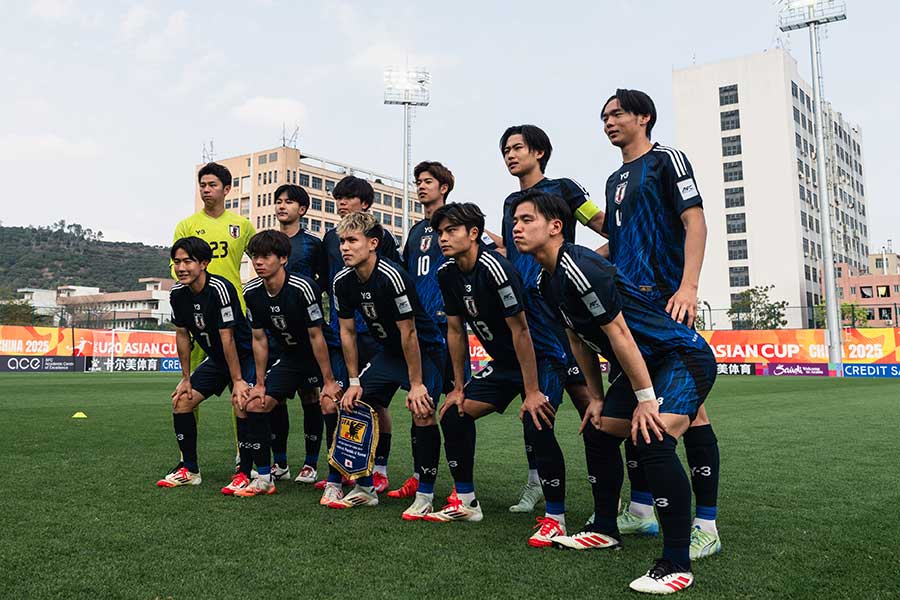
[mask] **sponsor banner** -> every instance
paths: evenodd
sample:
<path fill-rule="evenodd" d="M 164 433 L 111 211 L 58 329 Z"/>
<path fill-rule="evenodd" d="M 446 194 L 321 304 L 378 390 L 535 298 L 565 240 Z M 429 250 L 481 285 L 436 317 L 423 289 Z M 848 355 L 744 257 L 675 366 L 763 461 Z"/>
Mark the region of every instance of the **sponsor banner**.
<path fill-rule="evenodd" d="M 864 378 L 900 378 L 900 364 L 843 364 L 843 373 L 844 377 Z"/>
<path fill-rule="evenodd" d="M 10 326 L 0 326 L 0 356 L 48 356 L 89 357 L 93 356 L 135 358 L 178 358 L 174 332 L 152 331 L 118 331 L 71 328 Z"/>
<path fill-rule="evenodd" d="M 762 371 L 761 375 L 778 376 L 836 376 L 835 370 L 829 370 L 828 364 L 810 363 L 777 363 L 772 362 L 761 365 Z"/>
<path fill-rule="evenodd" d="M 706 331 L 700 332 L 710 345 L 719 363 L 789 363 L 793 364 L 828 363 L 828 352 L 824 330 L 753 330 L 731 331 Z M 843 362 L 865 364 L 900 364 L 900 329 L 884 328 L 858 329 L 848 328 L 843 330 Z"/>
<path fill-rule="evenodd" d="M 743 375 L 748 376 L 753 375 L 757 375 L 757 365 L 750 363 L 717 363 L 717 375 Z"/>
<path fill-rule="evenodd" d="M 48 327 L 0 326 L 0 356 L 72 356 L 72 329 Z"/>
<path fill-rule="evenodd" d="M 85 359 L 81 357 L 32 356 L 18 355 L 20 356 L 4 356 L 0 357 L 0 372 L 71 372 L 83 370 Z"/>
<path fill-rule="evenodd" d="M 482 370 L 491 359 L 479 340 L 474 334 L 469 334 L 469 351 L 471 372 L 476 373 Z M 605 373 L 609 373 L 609 363 L 600 355 L 600 362 L 601 372 Z"/>
<path fill-rule="evenodd" d="M 148 358 L 98 357 L 81 357 L 83 364 L 83 370 L 87 372 L 173 372 L 180 371 L 180 364 L 178 359 L 160 358 Z"/>

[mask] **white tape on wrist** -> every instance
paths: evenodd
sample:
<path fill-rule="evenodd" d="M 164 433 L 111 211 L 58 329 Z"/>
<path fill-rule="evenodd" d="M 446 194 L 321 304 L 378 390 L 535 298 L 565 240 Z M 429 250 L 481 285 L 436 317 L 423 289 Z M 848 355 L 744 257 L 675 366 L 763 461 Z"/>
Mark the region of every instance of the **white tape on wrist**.
<path fill-rule="evenodd" d="M 639 390 L 635 390 L 635 394 L 638 402 L 643 402 L 656 401 L 657 399 L 653 386 Z"/>
<path fill-rule="evenodd" d="M 349 378 L 349 385 L 352 386 L 361 386 L 359 377 L 353 377 Z"/>

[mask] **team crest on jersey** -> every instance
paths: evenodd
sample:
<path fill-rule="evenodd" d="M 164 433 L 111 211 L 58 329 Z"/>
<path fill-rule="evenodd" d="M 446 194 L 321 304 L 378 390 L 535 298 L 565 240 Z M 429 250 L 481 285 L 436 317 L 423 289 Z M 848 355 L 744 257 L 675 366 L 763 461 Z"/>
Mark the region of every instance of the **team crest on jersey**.
<path fill-rule="evenodd" d="M 620 205 L 624 199 L 626 190 L 628 184 L 627 180 L 623 182 L 618 184 L 615 193 L 614 200 L 617 205 Z"/>
<path fill-rule="evenodd" d="M 238 225 L 230 225 L 229 228 L 229 234 L 232 238 L 236 239 L 240 238 L 241 232 L 240 226 Z"/>
<path fill-rule="evenodd" d="M 477 307 L 473 296 L 464 296 L 463 300 L 467 311 L 472 317 L 477 317 L 478 313 Z"/>
<path fill-rule="evenodd" d="M 427 252 L 431 246 L 433 237 L 432 235 L 422 236 L 420 243 L 420 250 L 423 252 Z"/>
<path fill-rule="evenodd" d="M 285 316 L 281 315 L 272 315 L 271 320 L 274 326 L 281 331 L 285 331 L 287 328 L 287 322 Z"/>
<path fill-rule="evenodd" d="M 205 321 L 203 313 L 194 313 L 194 321 L 197 328 L 202 330 L 205 329 Z"/>
<path fill-rule="evenodd" d="M 376 320 L 378 318 L 377 313 L 375 309 L 375 304 L 370 302 L 361 302 L 361 308 L 365 316 L 372 320 Z"/>

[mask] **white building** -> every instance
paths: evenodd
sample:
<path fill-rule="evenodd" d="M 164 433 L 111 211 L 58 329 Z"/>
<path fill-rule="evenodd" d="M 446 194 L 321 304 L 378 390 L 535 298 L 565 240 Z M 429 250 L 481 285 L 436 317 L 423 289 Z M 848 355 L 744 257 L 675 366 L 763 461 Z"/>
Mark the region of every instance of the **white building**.
<path fill-rule="evenodd" d="M 676 146 L 685 152 L 692 163 L 703 197 L 708 229 L 706 256 L 700 282 L 699 297 L 713 308 L 711 325 L 722 330 L 733 327 L 725 312 L 731 305 L 734 295 L 754 285 L 775 285 L 770 298 L 788 301 L 788 328 L 811 327 L 814 305 L 821 302 L 821 225 L 819 217 L 819 175 L 816 171 L 814 116 L 811 87 L 800 74 L 795 59 L 781 48 L 761 53 L 717 63 L 674 70 L 673 77 Z M 848 124 L 840 113 L 828 108 L 829 126 L 825 132 L 833 214 L 832 221 L 835 260 L 865 270 L 869 251 L 861 135 L 859 127 Z"/>

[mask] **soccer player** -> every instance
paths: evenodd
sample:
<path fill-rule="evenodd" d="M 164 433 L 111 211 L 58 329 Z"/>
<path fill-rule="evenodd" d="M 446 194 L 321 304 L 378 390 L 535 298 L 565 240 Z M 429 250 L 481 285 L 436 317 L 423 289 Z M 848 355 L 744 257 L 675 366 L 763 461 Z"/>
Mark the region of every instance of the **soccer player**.
<path fill-rule="evenodd" d="M 322 240 L 302 227 L 301 220 L 310 208 L 309 194 L 300 186 L 285 183 L 275 191 L 275 209 L 280 231 L 288 236 L 292 248 L 285 267 L 288 274 L 315 278 L 320 258 Z M 324 423 L 318 389 L 306 382 L 298 390 L 304 417 L 303 425 L 306 453 L 303 467 L 295 479 L 296 483 L 312 483 L 316 482 L 318 459 L 321 448 Z M 272 432 L 272 448 L 274 460 L 272 473 L 275 480 L 290 479 L 290 473 L 287 458 L 287 441 L 290 425 L 286 402 L 278 402 L 270 413 Z M 325 333 L 336 338 L 329 327 Z M 270 346 L 270 354 L 279 350 Z M 334 338 L 332 348 L 340 343 Z M 320 286 L 328 284 L 319 282 Z"/>
<path fill-rule="evenodd" d="M 245 285 L 244 294 L 253 334 L 253 351 L 257 372 L 264 372 L 269 362 L 269 345 L 266 330 L 279 340 L 279 356 L 266 374 L 250 392 L 248 400 L 239 403 L 239 408 L 246 412 L 251 439 L 261 441 L 252 451 L 260 457 L 256 460 L 259 477 L 234 492 L 239 496 L 250 496 L 275 493 L 274 475 L 269 469 L 271 431 L 269 414 L 277 404 L 283 404 L 297 389 L 322 386 L 322 397 L 332 403 L 340 396 L 341 386 L 335 379 L 322 325 L 324 321 L 321 304 L 321 290 L 309 276 L 288 273 L 285 268 L 293 249 L 291 240 L 283 232 L 265 231 L 253 236 L 248 247 L 258 277 Z"/>
<path fill-rule="evenodd" d="M 602 230 L 609 239 L 608 257 L 620 272 L 676 320 L 693 327 L 698 302 L 697 293 L 707 232 L 701 198 L 690 163 L 681 151 L 651 142 L 651 133 L 657 117 L 653 100 L 642 91 L 620 89 L 606 101 L 602 111 L 605 132 L 612 144 L 621 150 L 623 165 L 609 177 L 606 186 L 606 217 Z M 716 525 L 719 472 L 719 448 L 705 408 L 701 405 L 697 417 L 683 437 L 696 502 L 696 513 L 692 531 L 691 551 L 693 560 L 721 551 L 721 544 Z M 655 534 L 658 530 L 649 485 L 633 446 L 626 444 L 626 456 L 631 487 L 631 502 L 618 518 L 621 533 Z"/>
<path fill-rule="evenodd" d="M 197 452 L 197 423 L 194 410 L 205 399 L 212 395 L 219 395 L 230 384 L 232 389 L 231 400 L 234 407 L 245 401 L 255 377 L 249 329 L 235 288 L 226 278 L 206 272 L 214 253 L 209 244 L 194 235 L 177 240 L 169 251 L 178 280 L 170 292 L 173 323 L 176 327 L 176 343 L 183 376 L 172 395 L 174 429 L 182 457 L 178 465 L 156 484 L 161 488 L 201 484 Z M 241 456 L 241 469 L 246 478 L 251 474 L 246 433 L 239 425 L 238 438 Z M 207 355 L 204 360 L 192 373 L 189 366 L 192 342 L 200 346 Z"/>
<path fill-rule="evenodd" d="M 441 425 L 444 432 L 445 450 L 457 493 L 442 510 L 426 517 L 429 521 L 481 520 L 483 515 L 474 491 L 475 420 L 493 412 L 503 413 L 515 396 L 523 398 L 520 413 L 527 437 L 534 445 L 537 467 L 546 500 L 546 516 L 537 518 L 539 530 L 527 540 L 531 547 L 549 547 L 554 537 L 565 534 L 565 467 L 563 455 L 553 431 L 555 413 L 561 402 L 565 372 L 565 355 L 559 346 L 538 346 L 532 339 L 548 338 L 555 341 L 554 332 L 539 319 L 536 326 L 531 319 L 534 306 L 527 303 L 521 277 L 513 265 L 499 253 L 483 248 L 480 242 L 484 226 L 484 215 L 475 204 L 451 203 L 437 210 L 432 218 L 432 227 L 438 232 L 442 251 L 448 259 L 438 272 L 439 285 L 444 299 L 448 325 L 448 345 L 454 369 L 454 386 L 441 409 Z M 470 325 L 492 359 L 484 369 L 465 382 L 465 365 L 469 359 L 466 323 Z"/>
<path fill-rule="evenodd" d="M 581 185 L 568 178 L 550 179 L 544 174 L 552 152 L 552 146 L 548 135 L 536 125 L 525 124 L 508 127 L 500 138 L 500 147 L 508 172 L 518 179 L 520 189 L 508 196 L 504 202 L 502 226 L 502 239 L 507 258 L 513 263 L 523 279 L 527 304 L 534 304 L 533 314 L 528 317 L 533 328 L 539 322 L 553 327 L 567 356 L 565 388 L 580 414 L 585 410 L 589 400 L 584 378 L 572 357 L 565 334 L 560 326 L 553 320 L 549 309 L 538 294 L 536 277 L 540 269 L 531 256 L 524 255 L 517 250 L 512 239 L 512 217 L 511 206 L 531 189 L 559 195 L 567 202 L 571 212 L 580 223 L 599 233 L 603 222 L 603 214 Z M 529 475 L 518 502 L 509 509 L 513 512 L 531 512 L 541 497 L 541 488 L 535 462 L 533 443 L 526 438 L 525 443 L 529 467 Z M 575 219 L 570 219 L 565 228 L 566 239 L 574 243 L 576 226 Z"/>
<path fill-rule="evenodd" d="M 438 324 L 446 340 L 447 323 L 442 296 L 437 282 L 437 271 L 446 259 L 440 249 L 437 235 L 430 223 L 433 213 L 445 204 L 455 182 L 452 172 L 438 161 L 423 161 L 414 168 L 418 200 L 423 205 L 424 218 L 411 227 L 402 254 L 404 268 L 414 277 L 416 290 L 424 309 Z M 388 497 L 403 498 L 413 497 L 417 491 L 419 476 L 418 469 L 414 469 L 414 474 L 404 482 L 400 488 L 388 492 Z M 452 363 L 448 359 L 444 375 L 444 393 L 452 390 L 453 376 Z M 496 248 L 496 244 L 486 231 L 480 240 L 487 248 Z M 466 368 L 466 379 L 470 373 Z M 415 445 L 414 435 L 411 442 Z"/>
<path fill-rule="evenodd" d="M 337 226 L 345 268 L 335 276 L 333 295 L 340 322 L 341 342 L 350 383 L 341 400 L 341 408 L 351 411 L 359 401 L 386 409 L 399 387 L 408 390 L 406 404 L 412 414 L 415 428 L 415 460 L 420 472 L 420 480 L 415 500 L 401 515 L 406 520 L 418 520 L 432 512 L 433 492 L 440 452 L 440 434 L 434 417 L 435 403 L 442 390 L 446 348 L 438 326 L 422 307 L 411 278 L 402 267 L 377 253 L 378 246 L 385 239 L 381 226 L 369 213 L 357 212 L 345 216 Z M 372 334 L 383 347 L 360 372 L 358 359 L 355 315 L 357 310 L 362 313 Z M 378 505 L 378 498 L 372 476 L 357 479 L 357 485 L 341 500 L 328 504 L 333 508 Z"/>
<path fill-rule="evenodd" d="M 658 510 L 663 533 L 663 554 L 645 575 L 631 582 L 631 588 L 642 593 L 670 594 L 693 585 L 690 554 L 691 487 L 676 452 L 677 439 L 685 433 L 710 390 L 716 377 L 715 357 L 703 338 L 695 331 L 673 319 L 597 252 L 566 242 L 564 231 L 569 209 L 560 197 L 536 192 L 519 199 L 514 207 L 514 238 L 519 250 L 533 255 L 541 265 L 540 290 L 566 327 L 573 352 L 586 377 L 592 399 L 582 423 L 589 477 L 594 497 L 595 520 L 578 534 L 554 539 L 558 545 L 578 549 L 610 549 L 622 545 L 615 517 L 624 474 L 619 446 L 626 437 L 635 446 Z M 610 361 L 610 385 L 604 399 L 597 353 Z"/>

